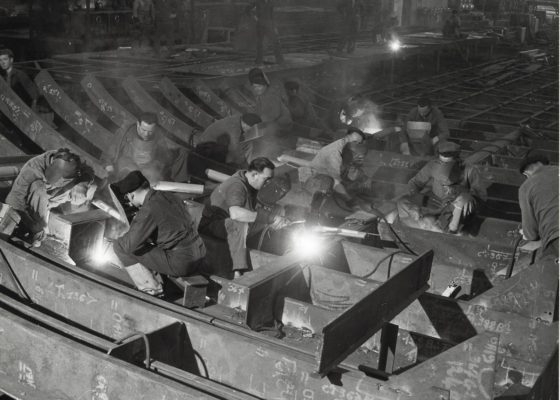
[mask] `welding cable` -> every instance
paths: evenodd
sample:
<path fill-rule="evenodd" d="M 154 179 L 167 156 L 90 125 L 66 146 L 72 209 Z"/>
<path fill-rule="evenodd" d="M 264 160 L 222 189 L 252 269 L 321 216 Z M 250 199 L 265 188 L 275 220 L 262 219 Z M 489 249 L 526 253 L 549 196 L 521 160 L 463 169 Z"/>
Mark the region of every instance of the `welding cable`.
<path fill-rule="evenodd" d="M 381 211 L 373 207 L 371 207 L 372 211 L 377 217 L 382 219 L 386 224 L 390 230 L 390 231 L 394 237 L 410 254 L 417 256 L 418 254 L 407 245 L 401 238 L 397 233 L 392 226 L 387 220 L 384 215 Z"/>
<path fill-rule="evenodd" d="M 515 258 L 516 253 L 518 249 L 519 245 L 523 239 L 523 235 L 519 235 L 519 236 L 514 243 L 512 257 L 511 261 L 506 272 L 505 279 L 507 279 L 511 278 L 516 259 Z"/>
<path fill-rule="evenodd" d="M 400 253 L 408 255 L 410 255 L 410 254 L 402 250 L 397 250 L 393 252 L 386 255 L 378 261 L 372 271 L 362 276 L 359 277 L 362 278 L 368 278 L 376 272 L 384 261 L 388 259 L 389 259 L 388 269 L 387 274 L 387 279 L 391 278 L 390 277 L 390 273 L 393 259 L 395 255 Z"/>

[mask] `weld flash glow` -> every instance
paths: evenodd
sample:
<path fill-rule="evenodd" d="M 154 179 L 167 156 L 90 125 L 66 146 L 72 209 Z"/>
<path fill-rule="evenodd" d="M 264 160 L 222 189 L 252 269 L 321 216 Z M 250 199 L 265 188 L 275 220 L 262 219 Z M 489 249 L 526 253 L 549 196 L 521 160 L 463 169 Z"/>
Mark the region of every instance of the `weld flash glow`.
<path fill-rule="evenodd" d="M 323 249 L 324 245 L 321 235 L 315 232 L 308 230 L 300 230 L 295 232 L 294 231 L 293 241 L 294 251 L 301 255 L 305 257 L 316 257 L 320 255 Z"/>
<path fill-rule="evenodd" d="M 389 48 L 394 52 L 398 51 L 401 47 L 401 43 L 398 39 L 394 39 L 389 42 Z"/>

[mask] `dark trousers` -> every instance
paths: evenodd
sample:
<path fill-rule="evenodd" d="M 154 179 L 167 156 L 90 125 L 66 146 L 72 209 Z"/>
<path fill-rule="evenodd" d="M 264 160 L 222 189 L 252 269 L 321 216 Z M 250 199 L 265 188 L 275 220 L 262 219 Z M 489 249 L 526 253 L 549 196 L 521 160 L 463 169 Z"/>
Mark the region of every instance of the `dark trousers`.
<path fill-rule="evenodd" d="M 537 261 L 548 261 L 548 260 L 557 262 L 559 255 L 559 239 L 555 238 L 542 248 L 538 256 Z"/>
<path fill-rule="evenodd" d="M 275 58 L 277 63 L 281 63 L 284 61 L 283 56 L 281 51 L 281 47 L 277 32 L 275 27 L 273 23 L 257 23 L 257 38 L 256 61 L 257 64 L 263 63 L 264 59 L 264 41 L 265 37 L 269 39 L 273 47 Z"/>
<path fill-rule="evenodd" d="M 133 254 L 125 252 L 117 241 L 114 245 L 114 252 L 125 267 L 138 263 L 140 263 L 149 269 L 172 277 L 182 277 L 192 275 L 199 272 L 203 272 L 204 264 L 204 258 L 206 254 L 206 249 L 201 238 L 197 236 L 194 240 L 187 243 L 180 243 L 170 250 L 165 250 L 158 247 L 152 247 L 140 252 Z"/>

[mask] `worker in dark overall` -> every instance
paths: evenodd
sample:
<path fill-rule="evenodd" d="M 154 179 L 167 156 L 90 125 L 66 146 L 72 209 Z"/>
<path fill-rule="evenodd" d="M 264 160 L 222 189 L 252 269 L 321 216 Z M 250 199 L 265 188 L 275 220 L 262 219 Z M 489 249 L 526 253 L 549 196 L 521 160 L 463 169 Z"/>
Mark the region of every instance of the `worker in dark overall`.
<path fill-rule="evenodd" d="M 15 93 L 34 110 L 36 109 L 37 103 L 40 96 L 36 86 L 27 75 L 24 71 L 14 68 L 13 64 L 14 62 L 14 53 L 9 49 L 5 48 L 0 50 L 0 75 Z"/>
<path fill-rule="evenodd" d="M 246 142 L 251 134 L 251 129 L 262 122 L 261 118 L 257 114 L 249 113 L 245 113 L 247 114 L 230 116 L 216 121 L 209 125 L 198 138 L 199 145 L 206 142 L 214 142 L 223 147 L 225 157 L 219 161 L 242 168 L 246 167 L 251 159 L 252 147 L 250 142 Z"/>
<path fill-rule="evenodd" d="M 113 249 L 117 257 L 140 290 L 152 295 L 162 295 L 161 283 L 154 280 L 152 276 L 146 270 L 174 277 L 184 277 L 199 273 L 203 270 L 206 248 L 196 229 L 195 224 L 182 200 L 174 193 L 151 190 L 148 180 L 138 171 L 132 171 L 123 179 L 110 186 L 118 197 L 124 197 L 133 206 L 140 209 L 132 220 L 129 231 L 114 242 Z"/>
<path fill-rule="evenodd" d="M 133 39 L 133 51 L 137 48 L 142 48 L 144 40 L 148 47 L 152 39 L 154 28 L 155 14 L 154 5 L 152 0 L 134 0 L 132 17 L 133 27 L 132 31 Z"/>
<path fill-rule="evenodd" d="M 94 175 L 92 170 L 81 163 L 80 157 L 66 149 L 48 151 L 31 159 L 25 163 L 15 180 L 10 192 L 6 198 L 6 204 L 18 213 L 21 219 L 14 234 L 36 247 L 40 246 L 48 233 L 48 223 L 51 210 L 69 201 L 74 205 L 81 205 L 92 199 L 97 187 L 93 182 Z"/>
<path fill-rule="evenodd" d="M 146 112 L 141 114 L 137 122 L 126 128 L 123 134 L 117 137 L 110 150 L 110 159 L 106 169 L 113 174 L 115 180 L 121 179 L 129 173 L 135 170 L 139 170 L 153 185 L 161 180 L 166 180 L 171 178 L 175 181 L 185 181 L 173 175 L 172 166 L 176 159 L 167 140 L 163 135 L 158 125 L 157 116 L 153 113 Z"/>
<path fill-rule="evenodd" d="M 361 0 L 340 0 L 337 5 L 337 9 L 341 16 L 341 33 L 337 49 L 341 53 L 346 46 L 347 53 L 353 53 L 355 49 L 358 33 L 360 29 L 361 17 L 364 10 L 363 4 Z"/>
<path fill-rule="evenodd" d="M 154 47 L 155 53 L 159 55 L 162 43 L 165 43 L 164 51 L 175 45 L 176 34 L 177 30 L 177 16 L 179 12 L 178 0 L 154 0 L 155 16 L 155 24 Z"/>
<path fill-rule="evenodd" d="M 274 229 L 280 229 L 287 225 L 287 221 L 281 214 L 280 209 L 271 206 L 272 201 L 266 201 L 270 207 L 258 207 L 258 194 L 274 176 L 274 165 L 270 160 L 261 157 L 254 160 L 250 163 L 247 170 L 241 170 L 222 183 L 212 192 L 209 203 L 205 206 L 199 226 L 199 233 L 220 239 L 227 240 L 229 251 L 233 264 L 234 277 L 240 276 L 244 272 L 249 270 L 247 247 L 246 243 L 247 237 L 257 232 L 268 224 Z M 289 189 L 286 181 L 278 192 L 282 197 Z"/>
<path fill-rule="evenodd" d="M 412 108 L 403 121 L 402 127 L 399 133 L 400 147 L 401 154 L 426 156 L 435 154 L 437 148 L 438 142 L 445 140 L 449 137 L 449 128 L 443 114 L 437 107 L 433 106 L 431 101 L 428 97 L 422 96 L 418 101 L 416 107 Z"/>
<path fill-rule="evenodd" d="M 444 25 L 442 29 L 443 36 L 446 37 L 453 38 L 457 39 L 461 37 L 460 26 L 461 28 L 461 22 L 457 10 L 453 10 L 451 15 L 445 20 Z"/>
<path fill-rule="evenodd" d="M 401 198 L 397 205 L 399 218 L 406 225 L 432 231 L 441 232 L 457 233 L 461 230 L 465 219 L 475 212 L 478 204 L 486 198 L 486 191 L 481 181 L 481 176 L 476 166 L 464 166 L 459 158 L 460 146 L 452 142 L 445 141 L 440 144 L 438 157 L 430 161 L 408 182 L 409 194 Z"/>
<path fill-rule="evenodd" d="M 272 44 L 275 57 L 276 63 L 280 64 L 284 62 L 284 59 L 282 54 L 280 41 L 278 36 L 278 32 L 274 20 L 274 0 L 256 0 L 252 6 L 252 9 L 255 9 L 257 49 L 256 50 L 256 58 L 255 62 L 258 66 L 264 63 L 264 53 L 265 37 Z"/>
<path fill-rule="evenodd" d="M 547 158 L 537 153 L 527 155 L 520 167 L 520 172 L 528 179 L 519 187 L 519 199 L 522 221 L 522 234 L 524 239 L 533 241 L 540 240 L 541 246 L 538 257 L 541 260 L 547 259 L 558 260 L 558 229 L 559 215 L 558 210 L 559 202 L 558 198 L 559 186 L 558 180 L 559 172 L 558 166 L 550 166 Z"/>

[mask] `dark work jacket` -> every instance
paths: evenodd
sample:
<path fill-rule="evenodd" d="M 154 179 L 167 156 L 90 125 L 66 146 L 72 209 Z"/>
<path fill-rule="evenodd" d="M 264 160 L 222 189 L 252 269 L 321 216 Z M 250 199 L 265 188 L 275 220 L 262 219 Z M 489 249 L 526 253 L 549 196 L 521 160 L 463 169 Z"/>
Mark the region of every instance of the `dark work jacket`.
<path fill-rule="evenodd" d="M 154 245 L 164 250 L 169 250 L 177 246 L 185 245 L 195 239 L 198 235 L 191 217 L 181 199 L 172 193 L 150 190 L 147 195 L 143 205 L 140 207 L 139 211 L 132 221 L 129 231 L 125 235 L 118 239 L 118 243 L 126 253 L 138 255 L 150 242 Z"/>
<path fill-rule="evenodd" d="M 31 100 L 36 102 L 39 97 L 39 93 L 37 88 L 31 79 L 27 75 L 26 73 L 18 69 L 13 68 L 9 77 L 5 71 L 1 70 L 1 76 L 10 86 L 22 100 L 26 101 Z"/>

